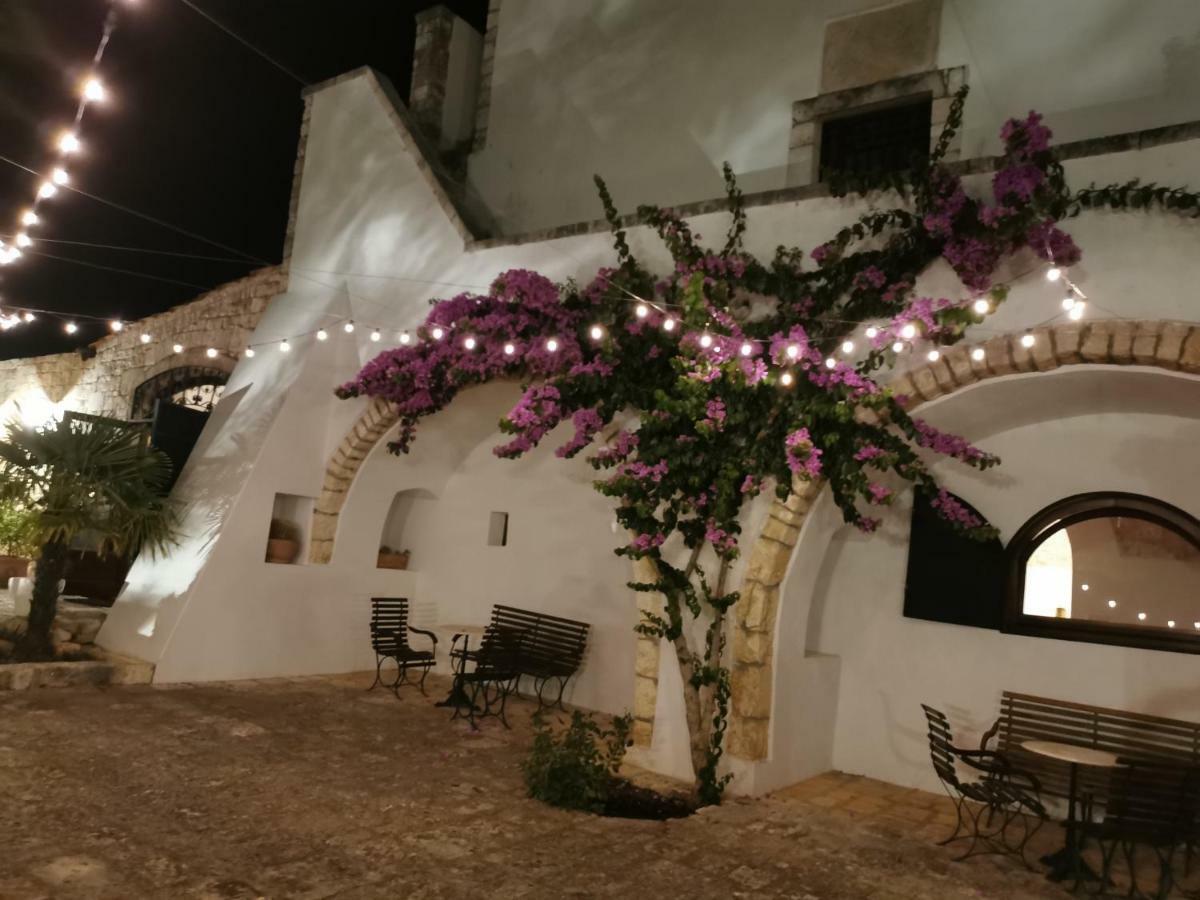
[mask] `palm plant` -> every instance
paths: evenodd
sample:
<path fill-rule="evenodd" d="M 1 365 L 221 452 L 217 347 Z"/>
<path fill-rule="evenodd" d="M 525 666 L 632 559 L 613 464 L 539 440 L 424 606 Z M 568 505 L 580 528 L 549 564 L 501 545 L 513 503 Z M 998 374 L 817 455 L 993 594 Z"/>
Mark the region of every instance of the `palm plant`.
<path fill-rule="evenodd" d="M 52 653 L 51 630 L 57 609 L 58 583 L 65 573 L 70 545 L 78 537 L 101 555 L 124 554 L 142 549 L 157 553 L 174 543 L 179 512 L 163 493 L 172 472 L 167 455 L 149 445 L 145 431 L 119 421 L 67 415 L 63 420 L 32 428 L 16 420 L 9 423 L 7 436 L 0 439 L 0 500 L 16 501 L 36 513 L 35 535 L 39 549 L 27 628 L 16 648 L 17 657 L 28 659 L 45 658 Z"/>

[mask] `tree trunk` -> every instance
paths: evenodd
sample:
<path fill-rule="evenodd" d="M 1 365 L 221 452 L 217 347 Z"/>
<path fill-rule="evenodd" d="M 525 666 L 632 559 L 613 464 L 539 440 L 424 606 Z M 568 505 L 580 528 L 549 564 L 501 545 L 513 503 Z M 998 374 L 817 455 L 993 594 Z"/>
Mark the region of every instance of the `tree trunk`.
<path fill-rule="evenodd" d="M 51 634 L 57 611 L 58 585 L 66 570 L 68 545 L 58 540 L 52 540 L 43 545 L 36 567 L 27 628 L 16 649 L 19 659 L 42 659 L 51 657 L 53 653 Z"/>
<path fill-rule="evenodd" d="M 709 735 L 703 714 L 701 692 L 691 681 L 695 668 L 694 656 L 685 635 L 682 634 L 673 641 L 683 683 L 685 710 L 685 717 L 689 735 L 689 747 L 695 780 L 699 778 L 700 770 L 706 765 L 709 742 Z M 693 791 L 698 790 L 698 780 L 693 783 Z"/>

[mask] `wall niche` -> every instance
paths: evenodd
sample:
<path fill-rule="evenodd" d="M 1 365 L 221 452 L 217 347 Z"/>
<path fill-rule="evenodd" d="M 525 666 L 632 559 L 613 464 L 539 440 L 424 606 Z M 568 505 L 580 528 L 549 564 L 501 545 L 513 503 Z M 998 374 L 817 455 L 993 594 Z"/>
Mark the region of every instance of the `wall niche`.
<path fill-rule="evenodd" d="M 396 569 L 410 569 L 410 543 L 415 529 L 426 515 L 431 511 L 436 498 L 430 491 L 419 488 L 397 491 L 391 503 L 381 531 L 377 561 L 377 568 Z"/>
<path fill-rule="evenodd" d="M 267 563 L 293 565 L 302 563 L 308 557 L 309 530 L 313 515 L 314 498 L 305 496 L 282 493 L 276 493 L 267 533 L 265 559 Z"/>

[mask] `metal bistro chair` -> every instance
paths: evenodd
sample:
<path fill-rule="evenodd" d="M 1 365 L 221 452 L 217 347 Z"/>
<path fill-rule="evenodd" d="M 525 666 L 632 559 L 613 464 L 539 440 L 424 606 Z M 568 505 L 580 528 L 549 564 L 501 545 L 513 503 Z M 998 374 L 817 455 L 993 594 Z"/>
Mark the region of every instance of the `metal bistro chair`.
<path fill-rule="evenodd" d="M 497 715 L 505 728 L 509 728 L 505 713 L 507 698 L 515 690 L 520 677 L 526 637 L 523 629 L 492 625 L 488 626 L 477 650 L 464 653 L 460 651 L 464 663 L 472 660 L 476 668 L 460 675 L 462 685 L 469 699 L 466 714 L 473 728 L 477 716 Z M 457 706 L 453 718 L 459 717 L 464 711 Z"/>
<path fill-rule="evenodd" d="M 1182 849 L 1186 873 L 1195 840 L 1200 787 L 1200 768 L 1165 761 L 1121 757 L 1121 766 L 1112 771 L 1109 795 L 1102 822 L 1084 821 L 1081 825 L 1083 838 L 1093 838 L 1100 847 L 1102 863 L 1099 892 L 1104 892 L 1112 883 L 1113 866 L 1119 851 L 1124 860 L 1129 880 L 1128 896 L 1166 898 L 1175 885 L 1174 857 Z M 1143 892 L 1139 884 L 1139 848 L 1149 848 L 1157 868 L 1157 887 L 1153 895 Z M 1077 892 L 1082 884 L 1078 880 L 1074 887 Z"/>
<path fill-rule="evenodd" d="M 1027 868 L 1031 868 L 1024 857 L 1025 848 L 1032 837 L 1046 821 L 1047 813 L 1039 798 L 1040 786 L 1035 776 L 1013 768 L 1005 756 L 995 751 L 962 749 L 954 746 L 949 722 L 942 712 L 922 703 L 928 726 L 928 737 L 933 767 L 946 792 L 955 803 L 957 820 L 953 833 L 938 845 L 946 845 L 957 840 L 971 840 L 967 850 L 956 860 L 963 860 L 975 855 L 993 853 L 1016 856 Z M 961 762 L 982 776 L 971 780 L 960 779 L 956 763 Z M 1020 831 L 1014 831 L 1019 822 Z"/>
<path fill-rule="evenodd" d="M 421 677 L 417 685 L 424 695 L 424 683 L 429 671 L 435 664 L 436 647 L 438 639 L 434 633 L 408 624 L 408 598 L 371 598 L 372 612 L 370 627 L 371 641 L 376 657 L 376 677 L 368 691 L 384 683 L 381 676 L 382 668 L 387 659 L 393 660 L 397 667 L 396 681 L 388 685 L 399 698 L 398 688 L 401 684 L 408 683 L 408 670 L 421 669 Z M 408 632 L 419 634 L 432 640 L 431 650 L 416 650 L 408 645 Z"/>

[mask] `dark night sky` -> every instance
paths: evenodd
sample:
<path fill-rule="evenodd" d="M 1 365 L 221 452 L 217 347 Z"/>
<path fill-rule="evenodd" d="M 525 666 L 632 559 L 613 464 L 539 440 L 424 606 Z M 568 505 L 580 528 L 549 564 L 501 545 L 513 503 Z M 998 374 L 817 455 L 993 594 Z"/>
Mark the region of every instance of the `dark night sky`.
<path fill-rule="evenodd" d="M 84 150 L 69 165 L 73 186 L 273 263 L 280 260 L 301 111 L 300 85 L 177 0 L 117 0 L 121 16 L 100 71 L 111 99 L 88 108 L 80 133 Z M 42 205 L 42 222 L 32 230 L 32 251 L 189 283 L 189 287 L 91 268 L 31 253 L 0 271 L 0 306 L 6 309 L 29 307 L 132 319 L 187 301 L 205 289 L 246 274 L 258 264 L 218 262 L 51 243 L 55 240 L 116 245 L 228 258 L 236 255 L 153 225 L 67 190 Z M 108 0 L 0 0 L 0 155 L 39 171 L 48 171 L 54 156 L 54 138 L 73 117 L 79 83 L 100 37 Z M 407 96 L 415 11 L 433 5 L 432 0 L 191 0 L 311 84 L 366 64 L 384 73 Z M 86 344 L 107 332 L 102 324 L 83 324 L 72 338 L 64 334 L 61 320 L 45 318 L 0 334 L 0 359 L 59 352 Z M 0 238 L 9 243 L 22 210 L 33 200 L 39 179 L 0 161 Z M 446 5 L 482 31 L 488 0 L 447 0 Z"/>

